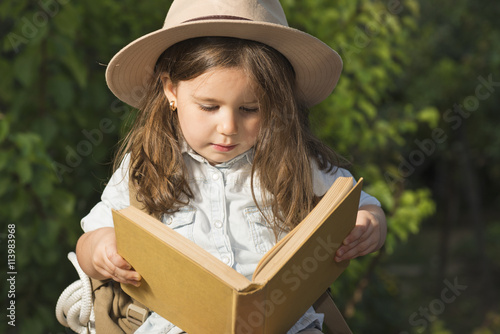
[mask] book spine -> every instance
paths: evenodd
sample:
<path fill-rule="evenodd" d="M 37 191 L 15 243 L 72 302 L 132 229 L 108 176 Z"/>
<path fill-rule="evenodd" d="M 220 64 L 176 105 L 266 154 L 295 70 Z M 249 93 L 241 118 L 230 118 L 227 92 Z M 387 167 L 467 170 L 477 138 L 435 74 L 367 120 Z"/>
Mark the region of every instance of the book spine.
<path fill-rule="evenodd" d="M 233 299 L 233 325 L 232 334 L 266 334 L 265 328 L 267 315 L 267 313 L 265 298 L 265 288 L 260 287 L 256 290 L 253 290 L 249 292 L 241 292 L 235 291 Z"/>

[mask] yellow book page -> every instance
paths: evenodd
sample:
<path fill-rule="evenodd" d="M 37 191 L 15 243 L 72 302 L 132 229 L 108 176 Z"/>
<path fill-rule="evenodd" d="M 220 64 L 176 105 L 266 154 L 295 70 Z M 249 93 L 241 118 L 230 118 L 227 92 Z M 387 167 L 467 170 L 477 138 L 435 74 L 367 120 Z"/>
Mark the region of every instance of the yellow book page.
<path fill-rule="evenodd" d="M 296 232 L 298 228 L 295 228 L 279 241 L 265 254 L 264 255 L 259 262 L 253 274 L 254 278 L 261 270 L 280 250 Z M 254 282 L 254 280 L 251 281 Z"/>
<path fill-rule="evenodd" d="M 316 206 L 297 227 L 296 227 L 284 238 L 273 247 L 261 260 L 257 266 L 252 278 L 252 282 L 263 284 L 279 270 L 282 266 L 294 253 L 314 232 L 318 227 L 326 219 L 353 188 L 353 178 L 349 177 L 339 177 Z M 362 178 L 359 183 L 361 186 Z"/>

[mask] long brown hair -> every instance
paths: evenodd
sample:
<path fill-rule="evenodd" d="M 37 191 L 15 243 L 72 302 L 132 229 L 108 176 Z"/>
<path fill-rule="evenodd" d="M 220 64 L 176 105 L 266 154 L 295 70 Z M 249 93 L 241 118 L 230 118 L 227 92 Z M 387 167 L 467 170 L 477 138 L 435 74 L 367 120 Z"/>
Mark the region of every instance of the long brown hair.
<path fill-rule="evenodd" d="M 258 86 L 260 98 L 259 105 L 261 112 L 261 128 L 254 149 L 254 158 L 252 166 L 252 192 L 255 203 L 259 203 L 253 190 L 256 179 L 263 190 L 262 206 L 272 207 L 273 217 L 266 217 L 277 235 L 280 231 L 292 229 L 310 212 L 319 199 L 314 195 L 310 159 L 315 159 L 320 169 L 329 171 L 340 163 L 340 158 L 329 148 L 318 140 L 311 132 L 308 117 L 309 112 L 302 102 L 300 92 L 296 91 L 295 74 L 291 65 L 285 57 L 271 47 L 257 42 L 233 38 L 217 37 L 202 37 L 188 40 L 178 43 L 166 50 L 159 58 L 152 78 L 132 129 L 122 143 L 115 161 L 117 167 L 127 153 L 131 154 L 130 177 L 136 187 L 138 201 L 142 202 L 151 214 L 158 216 L 188 203 L 194 196 L 187 182 L 188 177 L 181 151 L 182 136 L 176 113 L 169 110 L 169 103 L 163 91 L 162 77 L 167 76 L 173 84 L 192 79 L 214 68 L 242 68 Z"/>

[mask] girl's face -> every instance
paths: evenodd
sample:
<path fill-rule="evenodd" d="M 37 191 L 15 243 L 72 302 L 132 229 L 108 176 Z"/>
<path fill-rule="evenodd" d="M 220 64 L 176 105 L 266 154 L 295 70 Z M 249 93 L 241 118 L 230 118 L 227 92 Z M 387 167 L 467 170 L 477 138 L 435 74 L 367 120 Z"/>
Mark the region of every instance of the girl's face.
<path fill-rule="evenodd" d="M 236 68 L 216 68 L 188 81 L 181 81 L 175 86 L 165 77 L 164 82 L 164 91 L 169 101 L 174 101 L 177 108 L 178 117 L 183 135 L 190 147 L 209 161 L 212 165 L 228 161 L 251 148 L 255 143 L 260 127 L 261 114 L 259 107 L 257 91 L 255 85 L 242 69 Z"/>

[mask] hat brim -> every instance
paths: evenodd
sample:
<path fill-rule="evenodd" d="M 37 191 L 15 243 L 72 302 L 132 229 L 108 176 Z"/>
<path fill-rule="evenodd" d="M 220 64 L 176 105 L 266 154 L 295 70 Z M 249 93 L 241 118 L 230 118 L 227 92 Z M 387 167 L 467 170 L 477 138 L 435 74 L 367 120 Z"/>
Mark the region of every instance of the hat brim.
<path fill-rule="evenodd" d="M 296 29 L 276 24 L 251 21 L 214 19 L 187 23 L 170 28 L 157 30 L 131 42 L 114 56 L 108 65 L 106 72 L 106 79 L 109 88 L 119 99 L 132 106 L 138 108 L 144 94 L 144 90 L 154 71 L 154 67 L 159 56 L 169 47 L 181 41 L 197 37 L 211 36 L 232 37 L 251 40 L 267 44 L 282 53 L 291 63 L 295 71 L 298 88 L 302 93 L 308 107 L 314 106 L 331 94 L 337 83 L 342 69 L 342 61 L 338 53 L 318 39 L 306 33 Z"/>

